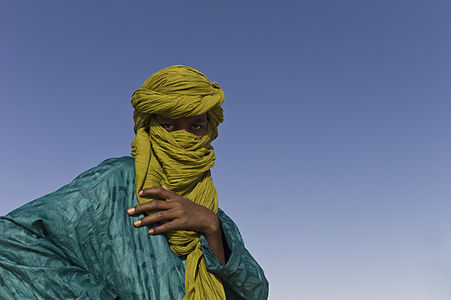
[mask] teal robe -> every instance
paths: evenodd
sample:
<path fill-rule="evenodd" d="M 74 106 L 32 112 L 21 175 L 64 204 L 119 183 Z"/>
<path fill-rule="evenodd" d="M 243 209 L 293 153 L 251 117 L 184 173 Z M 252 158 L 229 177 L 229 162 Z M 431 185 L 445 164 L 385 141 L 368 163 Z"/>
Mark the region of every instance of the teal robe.
<path fill-rule="evenodd" d="M 129 216 L 125 211 L 136 204 L 134 159 L 130 157 L 109 158 L 96 167 L 84 172 L 67 185 L 56 191 L 31 202 L 0 218 L 0 299 L 182 299 L 184 295 L 184 262 L 171 251 L 164 235 L 151 236 L 147 233 L 148 227 L 135 228 L 132 223 L 143 216 Z M 226 265 L 221 265 L 209 246 L 205 238 L 201 235 L 202 250 L 207 264 L 207 269 L 220 277 L 226 291 L 227 299 L 267 299 L 268 283 L 261 268 L 245 248 L 237 227 L 223 211 L 219 209 L 218 213 L 226 243 L 226 250 L 229 254 Z"/>

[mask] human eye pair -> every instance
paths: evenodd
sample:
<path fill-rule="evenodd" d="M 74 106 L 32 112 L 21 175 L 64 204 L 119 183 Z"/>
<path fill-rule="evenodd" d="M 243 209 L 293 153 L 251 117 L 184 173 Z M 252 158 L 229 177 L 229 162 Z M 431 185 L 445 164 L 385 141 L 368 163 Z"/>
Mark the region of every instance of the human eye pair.
<path fill-rule="evenodd" d="M 169 131 L 173 131 L 177 130 L 175 125 L 170 123 L 165 123 L 160 125 L 165 129 Z M 192 124 L 194 125 L 190 125 L 190 129 L 196 131 L 202 129 L 203 125 L 199 124 Z"/>

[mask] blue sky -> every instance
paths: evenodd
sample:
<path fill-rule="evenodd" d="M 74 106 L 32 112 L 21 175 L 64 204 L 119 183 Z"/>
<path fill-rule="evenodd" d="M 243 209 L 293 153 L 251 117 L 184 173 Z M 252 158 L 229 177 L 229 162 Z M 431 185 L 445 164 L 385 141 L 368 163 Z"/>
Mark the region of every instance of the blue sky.
<path fill-rule="evenodd" d="M 0 136 L 1 140 L 0 159 L 1 214 L 55 190 L 106 158 L 129 155 L 133 131 L 131 95 L 150 74 L 166 66 L 182 64 L 197 68 L 213 81 L 217 81 L 225 91 L 225 121 L 214 144 L 217 156 L 216 166 L 212 170 L 220 198 L 220 205 L 238 224 L 250 251 L 263 267 L 270 282 L 270 299 L 349 300 L 449 299 L 451 295 L 451 187 L 450 183 L 451 75 L 451 6 L 449 1 L 225 1 L 221 2 L 193 1 L 6 1 L 0 3 Z"/>

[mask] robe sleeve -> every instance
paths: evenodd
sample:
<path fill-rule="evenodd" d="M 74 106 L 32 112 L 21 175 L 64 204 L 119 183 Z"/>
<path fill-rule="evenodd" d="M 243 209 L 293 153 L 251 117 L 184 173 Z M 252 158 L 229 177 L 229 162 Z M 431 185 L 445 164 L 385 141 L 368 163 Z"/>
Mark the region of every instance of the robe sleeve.
<path fill-rule="evenodd" d="M 48 240 L 37 235 L 28 229 L 16 223 L 8 217 L 2 217 L 0 221 L 0 299 L 107 299 L 116 299 L 115 294 L 93 276 L 81 267 L 73 265 L 62 250 Z"/>
<path fill-rule="evenodd" d="M 244 246 L 244 242 L 236 225 L 223 211 L 219 209 L 217 214 L 220 221 L 225 240 L 227 244 L 229 255 L 226 265 L 222 265 L 209 246 L 205 237 L 201 234 L 201 246 L 208 270 L 220 277 L 225 289 L 227 299 L 244 299 L 248 300 L 255 299 L 268 299 L 268 282 L 262 269 Z"/>
<path fill-rule="evenodd" d="M 80 178 L 54 192 L 29 203 L 0 218 L 0 299 L 115 299 L 116 295 L 101 279 L 82 265 L 90 261 L 84 261 L 83 254 L 89 253 L 88 238 L 93 233 L 92 216 L 92 203 L 80 186 L 82 178 Z"/>
<path fill-rule="evenodd" d="M 184 292 L 184 267 L 180 259 L 170 250 L 164 235 L 153 236 L 147 235 L 147 227 L 135 228 L 132 223 L 140 216 L 129 217 L 125 210 L 136 204 L 133 159 L 128 157 L 105 160 L 98 166 L 83 173 L 67 185 L 56 191 L 33 201 L 0 218 L 0 299 L 116 299 L 182 299 Z"/>

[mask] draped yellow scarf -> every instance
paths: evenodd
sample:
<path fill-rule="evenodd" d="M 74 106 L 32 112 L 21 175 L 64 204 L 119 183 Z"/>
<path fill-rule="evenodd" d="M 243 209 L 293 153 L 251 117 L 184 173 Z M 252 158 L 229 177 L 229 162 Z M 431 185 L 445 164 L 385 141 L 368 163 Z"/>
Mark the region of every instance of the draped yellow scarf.
<path fill-rule="evenodd" d="M 210 143 L 218 134 L 217 127 L 223 120 L 223 112 L 220 106 L 224 100 L 224 93 L 216 82 L 212 83 L 201 73 L 193 68 L 178 65 L 163 69 L 155 73 L 144 82 L 141 88 L 135 91 L 131 100 L 132 105 L 135 109 L 134 116 L 136 137 L 132 142 L 132 154 L 135 158 L 136 180 L 136 188 L 138 200 L 142 204 L 150 199 L 138 196 L 138 191 L 146 188 L 162 186 L 163 185 L 185 197 L 212 210 L 217 214 L 218 204 L 218 196 L 211 177 L 210 168 L 214 166 L 215 156 L 214 150 Z M 187 256 L 185 274 L 185 300 L 198 299 L 225 299 L 225 294 L 221 281 L 213 274 L 207 271 L 205 261 L 200 247 L 199 232 L 178 230 L 165 234 L 171 249 L 178 256 Z M 174 119 L 204 114 L 208 114 L 208 123 L 207 134 L 200 138 L 183 130 L 168 132 L 156 121 L 153 115 L 158 114 Z"/>

